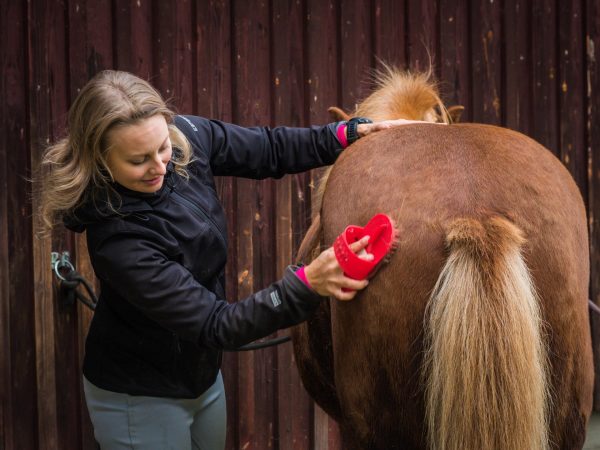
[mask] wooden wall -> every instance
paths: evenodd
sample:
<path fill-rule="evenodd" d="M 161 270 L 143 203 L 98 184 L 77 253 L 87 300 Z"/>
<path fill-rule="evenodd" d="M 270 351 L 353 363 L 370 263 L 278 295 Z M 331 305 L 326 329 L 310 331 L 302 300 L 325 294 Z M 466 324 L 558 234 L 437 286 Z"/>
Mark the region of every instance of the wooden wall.
<path fill-rule="evenodd" d="M 67 108 L 87 80 L 101 69 L 112 68 L 130 71 L 151 80 L 180 112 L 203 115 L 245 125 L 303 125 L 328 122 L 326 107 L 336 104 L 350 109 L 368 90 L 368 72 L 382 60 L 405 68 L 426 69 L 433 60 L 445 101 L 466 106 L 464 120 L 497 124 L 524 132 L 547 146 L 571 171 L 588 206 L 592 271 L 590 296 L 600 303 L 600 231 L 595 222 L 600 210 L 600 6 L 598 0 L 178 0 L 61 0 L 1 0 L 0 31 L 1 98 L 0 105 L 0 378 L 0 449 L 87 449 L 95 446 L 82 398 L 79 369 L 85 333 L 92 314 L 82 306 L 66 307 L 57 301 L 56 284 L 50 269 L 50 251 L 70 251 L 79 271 L 92 277 L 83 239 L 58 228 L 50 239 L 36 239 L 32 213 L 39 199 L 30 196 L 29 177 L 44 147 L 62 134 Z M 228 449 L 340 449 L 336 427 L 306 396 L 295 369 L 290 343 L 274 349 L 226 355 L 224 367 L 229 407 Z M 310 196 L 316 174 L 300 174 L 279 181 L 217 180 L 229 220 L 230 256 L 227 286 L 230 300 L 241 298 L 274 280 L 292 259 L 310 219 Z"/>

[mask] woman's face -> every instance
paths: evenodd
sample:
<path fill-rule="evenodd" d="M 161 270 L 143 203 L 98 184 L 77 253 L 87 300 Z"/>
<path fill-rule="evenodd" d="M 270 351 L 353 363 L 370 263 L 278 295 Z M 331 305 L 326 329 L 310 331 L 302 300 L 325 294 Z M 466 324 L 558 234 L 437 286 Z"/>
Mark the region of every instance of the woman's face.
<path fill-rule="evenodd" d="M 157 192 L 163 184 L 167 163 L 171 160 L 172 150 L 167 123 L 163 115 L 156 115 L 131 125 L 116 128 L 108 132 L 108 142 L 111 147 L 107 156 L 107 164 L 116 182 L 131 190 L 146 193 Z"/>

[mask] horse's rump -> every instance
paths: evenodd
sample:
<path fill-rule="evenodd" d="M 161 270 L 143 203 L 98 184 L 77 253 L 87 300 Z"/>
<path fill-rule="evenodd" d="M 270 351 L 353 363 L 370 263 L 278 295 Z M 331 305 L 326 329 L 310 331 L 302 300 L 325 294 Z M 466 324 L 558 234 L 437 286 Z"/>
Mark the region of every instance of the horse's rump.
<path fill-rule="evenodd" d="M 585 213 L 579 191 L 566 170 L 546 149 L 521 134 L 496 127 L 472 125 L 410 125 L 375 134 L 362 139 L 343 153 L 330 173 L 322 203 L 321 218 L 323 245 L 328 245 L 349 224 L 364 225 L 373 214 L 382 212 L 392 216 L 400 231 L 399 248 L 388 265 L 382 268 L 366 290 L 351 302 L 331 302 L 331 338 L 326 331 L 315 337 L 317 341 L 331 339 L 333 361 L 313 359 L 311 365 L 331 366 L 327 389 L 335 389 L 344 423 L 350 424 L 359 448 L 425 448 L 425 390 L 421 382 L 424 346 L 423 323 L 427 303 L 450 252 L 446 246 L 447 234 L 458 218 L 485 225 L 494 217 L 522 231 L 525 240 L 522 253 L 541 301 L 540 307 L 548 336 L 553 404 L 549 417 L 551 442 L 559 448 L 576 447 L 591 407 L 591 347 L 588 333 L 586 301 L 589 270 Z M 312 377 L 309 372 L 301 370 L 304 379 Z M 318 402 L 320 393 L 311 392 Z"/>

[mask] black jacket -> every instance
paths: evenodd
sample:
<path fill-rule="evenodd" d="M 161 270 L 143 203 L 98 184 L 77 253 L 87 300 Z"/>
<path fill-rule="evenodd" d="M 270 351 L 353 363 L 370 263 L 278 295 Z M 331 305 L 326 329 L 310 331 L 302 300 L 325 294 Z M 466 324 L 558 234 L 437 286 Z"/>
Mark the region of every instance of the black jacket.
<path fill-rule="evenodd" d="M 288 268 L 283 279 L 239 302 L 230 304 L 225 301 L 224 282 L 227 248 L 226 219 L 216 191 L 213 175 L 231 175 L 252 178 L 278 177 L 333 163 L 342 148 L 335 135 L 335 125 L 307 128 L 245 128 L 192 116 L 177 116 L 174 123 L 185 134 L 193 148 L 194 160 L 188 167 L 190 179 L 186 180 L 173 171 L 170 164 L 161 190 L 152 194 L 143 194 L 115 185 L 120 198 L 118 214 L 97 202 L 85 204 L 64 220 L 69 229 L 80 232 L 87 230 L 87 242 L 93 268 L 100 282 L 101 293 L 87 339 L 83 370 L 87 379 L 100 388 L 130 394 L 194 399 L 214 383 L 221 363 L 221 350 L 235 348 L 307 319 L 321 300 Z"/>

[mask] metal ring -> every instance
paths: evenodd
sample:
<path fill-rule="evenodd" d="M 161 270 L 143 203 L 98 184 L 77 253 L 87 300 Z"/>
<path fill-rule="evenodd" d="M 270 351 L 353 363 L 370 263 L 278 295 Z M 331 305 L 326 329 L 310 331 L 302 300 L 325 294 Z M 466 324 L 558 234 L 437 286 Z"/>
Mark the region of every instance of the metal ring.
<path fill-rule="evenodd" d="M 59 272 L 59 268 L 65 267 L 65 266 L 70 268 L 70 271 L 74 271 L 75 269 L 71 262 L 67 260 L 61 259 L 59 259 L 55 262 L 54 267 L 54 272 L 59 279 L 66 282 L 66 278 L 62 276 Z"/>

